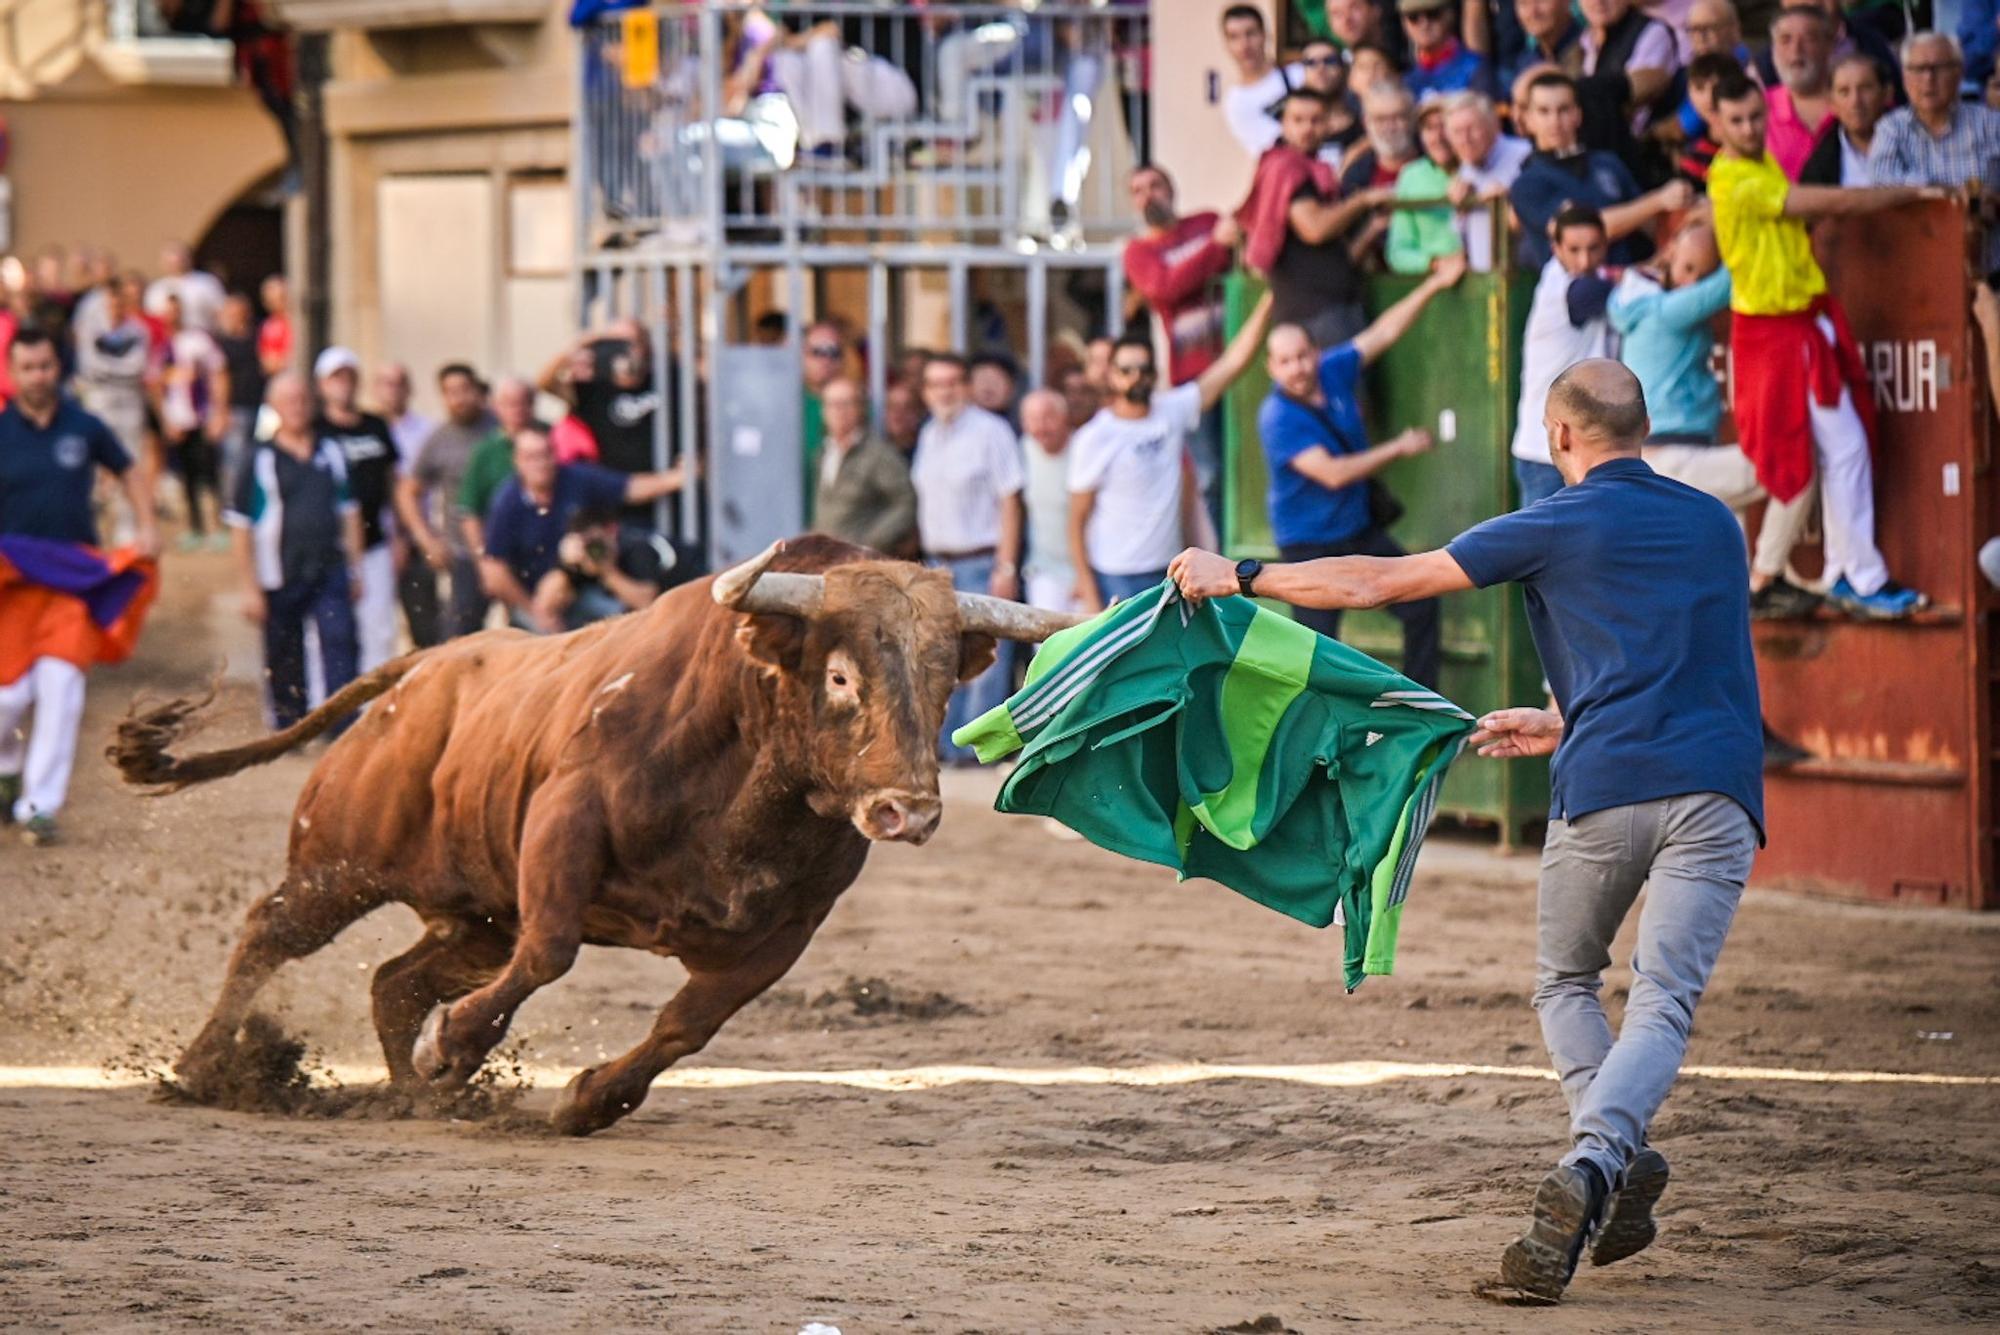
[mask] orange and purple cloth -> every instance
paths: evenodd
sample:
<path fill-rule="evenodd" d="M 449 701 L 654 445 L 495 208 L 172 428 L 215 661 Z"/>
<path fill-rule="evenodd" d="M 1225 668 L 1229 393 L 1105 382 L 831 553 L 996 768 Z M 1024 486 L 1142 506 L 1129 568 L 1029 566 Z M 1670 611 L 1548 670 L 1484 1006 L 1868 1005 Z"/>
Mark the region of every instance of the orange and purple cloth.
<path fill-rule="evenodd" d="M 107 551 L 88 545 L 17 535 L 0 535 L 0 686 L 16 682 L 38 658 L 54 657 L 86 670 L 95 664 L 120 662 L 131 654 L 159 583 L 157 563 L 128 548 Z"/>

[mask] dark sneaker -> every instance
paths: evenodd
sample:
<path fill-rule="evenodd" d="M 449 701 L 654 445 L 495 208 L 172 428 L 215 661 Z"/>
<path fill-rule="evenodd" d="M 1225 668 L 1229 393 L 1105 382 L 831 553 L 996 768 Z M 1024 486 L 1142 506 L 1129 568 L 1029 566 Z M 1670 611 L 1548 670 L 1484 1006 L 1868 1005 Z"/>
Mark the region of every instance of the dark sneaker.
<path fill-rule="evenodd" d="M 1767 770 L 1782 769 L 1812 758 L 1812 753 L 1777 734 L 1765 723 L 1763 727 L 1763 768 Z"/>
<path fill-rule="evenodd" d="M 1589 1261 L 1596 1266 L 1607 1265 L 1642 1251 L 1656 1239 L 1658 1229 L 1652 1211 L 1669 1183 L 1669 1164 L 1660 1152 L 1648 1146 L 1641 1149 L 1628 1166 L 1623 1185 L 1609 1198 L 1605 1223 L 1592 1245 Z"/>
<path fill-rule="evenodd" d="M 60 841 L 57 825 L 53 817 L 43 814 L 36 814 L 22 824 L 22 838 L 24 843 L 32 847 L 50 846 Z"/>
<path fill-rule="evenodd" d="M 1812 616 L 1820 607 L 1824 600 L 1821 595 L 1797 586 L 1780 577 L 1751 595 L 1751 611 L 1753 619 L 1801 619 Z"/>
<path fill-rule="evenodd" d="M 1500 1266 L 1504 1283 L 1527 1295 L 1551 1303 L 1559 1301 L 1603 1212 L 1606 1189 L 1595 1170 L 1582 1166 L 1559 1166 L 1544 1178 L 1536 1194 L 1532 1221 L 1527 1231 L 1506 1249 Z"/>
<path fill-rule="evenodd" d="M 21 775 L 0 775 L 0 824 L 12 824 L 14 820 L 13 813 L 15 804 L 21 796 L 23 789 L 23 781 Z"/>
<path fill-rule="evenodd" d="M 1853 617 L 1868 620 L 1891 620 L 1905 618 L 1929 606 L 1929 600 L 1925 595 L 1890 581 L 1874 592 L 1866 595 L 1859 594 L 1844 576 L 1828 592 L 1828 599 Z"/>

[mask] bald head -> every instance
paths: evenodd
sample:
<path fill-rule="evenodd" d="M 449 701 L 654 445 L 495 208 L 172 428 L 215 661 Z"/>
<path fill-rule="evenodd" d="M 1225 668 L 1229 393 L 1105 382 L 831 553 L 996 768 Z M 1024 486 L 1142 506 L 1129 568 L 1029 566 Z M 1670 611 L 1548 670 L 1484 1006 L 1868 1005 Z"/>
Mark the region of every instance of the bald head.
<path fill-rule="evenodd" d="M 1062 394 L 1048 388 L 1039 388 L 1026 395 L 1019 406 L 1024 434 L 1053 454 L 1066 445 L 1070 432 L 1068 402 Z"/>
<path fill-rule="evenodd" d="M 1637 453 L 1649 432 L 1650 423 L 1640 382 L 1630 369 L 1615 361 L 1600 358 L 1580 361 L 1560 374 L 1550 387 L 1546 409 L 1552 454 L 1558 451 L 1558 431 L 1568 438 L 1570 451 L 1585 454 L 1578 477 L 1601 455 Z"/>
<path fill-rule="evenodd" d="M 1273 384 L 1293 398 L 1311 399 L 1317 391 L 1319 351 L 1308 331 L 1299 324 L 1287 322 L 1274 326 L 1266 337 L 1266 371 Z"/>
<path fill-rule="evenodd" d="M 502 429 L 511 436 L 528 425 L 532 418 L 535 394 L 534 387 L 522 377 L 510 374 L 499 377 L 494 383 L 490 398 L 492 410 Z"/>
<path fill-rule="evenodd" d="M 1742 37 L 1740 19 L 1732 0 L 1696 0 L 1688 11 L 1687 28 L 1692 55 L 1725 54 L 1734 55 Z"/>
<path fill-rule="evenodd" d="M 312 415 L 311 388 L 303 374 L 292 370 L 285 370 L 272 377 L 267 383 L 265 393 L 267 403 L 277 416 L 281 430 L 290 433 L 301 433 L 309 427 Z"/>
<path fill-rule="evenodd" d="M 844 376 L 836 376 L 826 382 L 820 392 L 822 416 L 826 436 L 843 444 L 863 427 L 865 412 L 865 402 L 860 386 L 854 381 Z"/>

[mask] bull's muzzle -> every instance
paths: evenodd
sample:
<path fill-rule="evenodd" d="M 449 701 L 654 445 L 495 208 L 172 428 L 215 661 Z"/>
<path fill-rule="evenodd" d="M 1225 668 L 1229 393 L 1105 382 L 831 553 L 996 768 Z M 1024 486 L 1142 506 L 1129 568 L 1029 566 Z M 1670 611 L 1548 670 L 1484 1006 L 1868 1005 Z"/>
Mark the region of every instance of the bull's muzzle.
<path fill-rule="evenodd" d="M 852 819 L 858 830 L 870 840 L 904 842 L 916 845 L 924 844 L 935 831 L 941 816 L 941 800 L 938 795 L 904 790 L 878 790 L 863 797 L 856 803 Z"/>

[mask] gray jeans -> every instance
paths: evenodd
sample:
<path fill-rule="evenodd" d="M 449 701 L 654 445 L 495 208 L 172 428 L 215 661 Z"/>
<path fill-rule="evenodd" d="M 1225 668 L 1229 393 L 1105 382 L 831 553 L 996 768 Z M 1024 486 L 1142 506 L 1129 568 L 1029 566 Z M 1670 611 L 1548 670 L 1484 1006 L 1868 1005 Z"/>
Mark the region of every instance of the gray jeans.
<path fill-rule="evenodd" d="M 1718 794 L 1698 793 L 1600 810 L 1570 821 L 1551 821 L 1545 843 L 1539 891 L 1537 985 L 1533 1001 L 1572 1116 L 1572 1149 L 1562 1163 L 1592 1162 L 1610 1183 L 1618 1183 L 1680 1071 L 1695 1010 L 1733 919 L 1756 850 L 1756 826 L 1738 802 Z M 1613 939 L 1643 885 L 1648 889 L 1632 960 L 1633 979 L 1620 1032 L 1615 1042 L 1599 994 Z"/>

